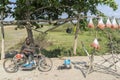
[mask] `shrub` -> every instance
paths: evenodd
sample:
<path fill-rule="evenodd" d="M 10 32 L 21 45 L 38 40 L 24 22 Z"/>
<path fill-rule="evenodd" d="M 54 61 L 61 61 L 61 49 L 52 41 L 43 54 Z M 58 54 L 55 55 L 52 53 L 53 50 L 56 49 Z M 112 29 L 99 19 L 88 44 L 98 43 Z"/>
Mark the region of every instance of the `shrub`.
<path fill-rule="evenodd" d="M 39 46 L 40 49 L 43 49 L 51 45 L 53 45 L 51 44 L 53 43 L 48 41 L 48 37 L 46 33 L 40 33 L 39 35 L 35 35 L 35 40 L 34 38 L 35 45 L 36 43 L 38 47 Z"/>

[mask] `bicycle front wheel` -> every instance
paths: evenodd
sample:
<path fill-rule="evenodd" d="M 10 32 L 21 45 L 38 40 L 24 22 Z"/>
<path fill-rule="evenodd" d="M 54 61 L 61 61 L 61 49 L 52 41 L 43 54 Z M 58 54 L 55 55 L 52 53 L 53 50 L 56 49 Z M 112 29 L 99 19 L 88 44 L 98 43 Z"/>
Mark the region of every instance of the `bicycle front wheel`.
<path fill-rule="evenodd" d="M 52 60 L 49 58 L 45 57 L 46 58 L 42 58 L 40 61 L 39 59 L 38 66 L 38 70 L 44 72 L 46 72 L 51 70 L 53 65 Z"/>
<path fill-rule="evenodd" d="M 8 58 L 10 59 L 6 59 L 3 63 L 3 67 L 6 72 L 10 73 L 14 73 L 18 71 L 18 66 L 17 66 L 12 58 Z"/>

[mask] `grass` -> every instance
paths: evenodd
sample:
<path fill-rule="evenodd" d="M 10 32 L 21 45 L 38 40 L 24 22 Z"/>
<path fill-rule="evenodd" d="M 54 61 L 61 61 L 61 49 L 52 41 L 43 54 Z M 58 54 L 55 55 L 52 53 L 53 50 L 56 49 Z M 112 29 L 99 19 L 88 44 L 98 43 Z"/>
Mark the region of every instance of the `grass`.
<path fill-rule="evenodd" d="M 47 51 L 49 51 L 48 54 L 51 51 L 52 54 L 52 50 L 55 54 L 55 50 L 57 55 L 58 52 L 59 54 L 60 55 L 62 54 L 63 56 L 66 52 L 66 55 L 70 50 L 72 53 L 72 49 L 74 41 L 74 32 L 73 32 L 70 34 L 66 33 L 66 28 L 61 27 L 59 28 L 58 28 L 54 30 L 47 33 L 47 38 L 49 42 L 53 42 L 51 43 L 53 44 L 47 47 L 46 48 Z M 13 25 L 13 27 L 6 27 L 5 30 L 5 51 L 7 51 L 11 48 L 15 48 L 17 43 L 23 42 L 23 41 L 25 38 L 27 34 L 26 35 L 26 30 L 24 29 L 20 29 L 16 30 L 13 28 L 17 27 Z M 81 41 L 83 41 L 85 45 L 85 46 L 88 50 L 90 53 L 92 49 L 90 46 L 94 39 L 95 39 L 96 35 L 96 31 L 88 30 L 90 31 L 80 31 L 78 36 L 77 53 L 80 55 L 85 55 L 85 53 L 84 53 L 81 45 Z M 99 31 L 98 33 L 97 31 L 97 37 L 99 41 L 101 47 L 99 51 L 102 52 L 99 54 L 105 53 L 107 50 L 107 45 L 105 45 L 109 42 L 108 41 L 105 34 L 104 33 Z M 39 33 L 34 31 L 33 32 L 34 37 L 35 35 L 39 35 Z M 63 51 L 60 54 L 59 51 L 59 49 Z M 43 32 L 46 28 L 46 26 L 44 30 L 44 28 L 40 30 L 43 30 Z M 1 41 L 1 36 L 0 38 L 0 43 Z M 19 48 L 21 46 L 20 44 Z M 1 47 L 1 42 L 0 45 Z M 0 32 L 1 34 L 1 30 Z M 57 49 L 57 52 L 56 50 Z"/>
<path fill-rule="evenodd" d="M 19 30 L 15 30 L 16 25 L 15 27 L 15 25 L 10 25 L 12 26 L 5 26 L 4 30 L 5 34 L 5 51 L 6 51 L 10 48 L 14 46 L 15 44 L 19 43 L 22 39 L 26 37 L 26 34 L 25 29 L 20 30 L 19 28 Z M 0 38 L 0 43 L 1 41 L 1 36 Z M 1 35 L 1 30 L 0 33 Z M 0 45 L 1 47 L 1 42 Z M 1 50 L 1 49 L 0 48 L 0 50 Z"/>

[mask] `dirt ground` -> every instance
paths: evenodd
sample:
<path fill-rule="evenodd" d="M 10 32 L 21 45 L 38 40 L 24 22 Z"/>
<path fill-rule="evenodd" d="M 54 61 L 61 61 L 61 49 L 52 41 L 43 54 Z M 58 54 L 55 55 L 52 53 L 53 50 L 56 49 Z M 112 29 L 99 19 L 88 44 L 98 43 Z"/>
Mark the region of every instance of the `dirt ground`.
<path fill-rule="evenodd" d="M 89 59 L 88 57 L 83 57 L 85 56 L 80 57 L 76 56 L 78 57 L 67 57 L 62 59 L 56 58 L 52 58 L 53 63 L 53 67 L 51 71 L 47 72 L 41 72 L 36 69 L 35 69 L 31 71 L 23 71 L 19 70 L 18 72 L 14 73 L 9 73 L 5 72 L 2 65 L 4 60 L 1 60 L 0 63 L 0 80 L 120 80 L 120 61 L 116 62 L 116 66 L 117 70 L 116 68 L 117 71 L 115 71 L 115 66 L 114 66 L 110 68 L 107 67 L 111 64 L 112 64 L 113 58 L 110 58 L 107 62 L 103 63 L 102 63 L 104 60 L 105 59 L 99 56 L 95 56 L 94 61 L 94 66 L 93 70 L 88 73 L 90 74 L 86 74 L 88 70 L 88 66 L 84 66 L 88 63 Z M 70 59 L 71 61 L 72 69 L 62 69 L 58 70 L 58 67 L 62 65 L 64 61 L 64 59 Z M 105 58 L 109 58 L 111 56 L 104 56 Z M 118 60 L 118 58 L 114 59 L 117 60 Z"/>

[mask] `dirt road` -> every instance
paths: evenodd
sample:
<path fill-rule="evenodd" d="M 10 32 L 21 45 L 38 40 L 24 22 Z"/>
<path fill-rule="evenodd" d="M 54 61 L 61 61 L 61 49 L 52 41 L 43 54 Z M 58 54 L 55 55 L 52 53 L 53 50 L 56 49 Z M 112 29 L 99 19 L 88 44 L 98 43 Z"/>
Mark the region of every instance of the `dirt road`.
<path fill-rule="evenodd" d="M 99 64 L 93 64 L 95 65 L 93 69 L 95 70 L 91 72 L 87 75 L 86 74 L 86 73 L 88 69 L 89 68 L 85 67 L 86 62 L 88 62 L 88 57 L 66 57 L 68 58 L 64 58 L 64 59 L 68 59 L 69 58 L 71 61 L 72 69 L 66 69 L 58 70 L 58 66 L 61 66 L 63 63 L 63 59 L 61 59 L 56 58 L 52 58 L 53 63 L 53 67 L 51 71 L 47 72 L 41 72 L 36 69 L 31 71 L 21 71 L 19 70 L 18 72 L 14 73 L 9 73 L 5 72 L 2 66 L 3 61 L 0 61 L 0 80 L 120 80 L 120 67 L 117 67 L 117 70 L 119 71 L 115 72 L 114 69 L 115 69 L 113 65 L 113 67 L 108 69 L 106 67 L 111 63 L 107 62 L 105 63 L 101 65 L 102 64 L 97 65 Z M 94 62 L 94 63 L 98 63 L 103 62 L 100 60 L 104 60 L 103 58 L 96 56 Z M 119 62 L 115 65 L 120 66 L 120 62 Z M 109 57 L 108 55 L 107 57 Z"/>

